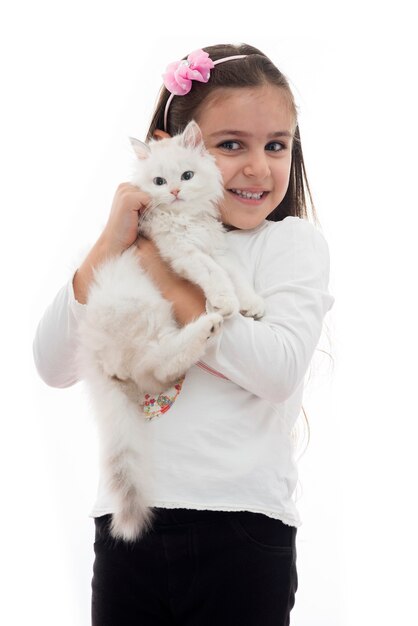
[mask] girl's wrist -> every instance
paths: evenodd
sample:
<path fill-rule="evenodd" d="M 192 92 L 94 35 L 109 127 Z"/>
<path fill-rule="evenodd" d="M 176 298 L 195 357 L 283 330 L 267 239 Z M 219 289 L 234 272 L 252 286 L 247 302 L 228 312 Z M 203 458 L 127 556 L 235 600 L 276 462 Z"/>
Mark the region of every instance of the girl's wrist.
<path fill-rule="evenodd" d="M 96 243 L 94 247 L 97 251 L 98 255 L 102 257 L 110 257 L 120 255 L 126 248 L 121 244 L 113 239 L 107 237 L 104 231 L 100 236 Z"/>

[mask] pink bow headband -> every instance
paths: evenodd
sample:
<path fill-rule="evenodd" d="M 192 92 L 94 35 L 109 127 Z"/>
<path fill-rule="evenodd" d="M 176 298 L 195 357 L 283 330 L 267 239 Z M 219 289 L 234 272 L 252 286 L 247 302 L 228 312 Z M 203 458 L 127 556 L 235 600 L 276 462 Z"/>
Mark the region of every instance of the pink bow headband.
<path fill-rule="evenodd" d="M 187 58 L 188 59 L 170 63 L 167 67 L 163 75 L 164 85 L 171 94 L 166 104 L 164 115 L 164 130 L 167 131 L 167 120 L 169 107 L 174 96 L 177 95 L 186 95 L 191 89 L 193 80 L 201 82 L 207 83 L 210 77 L 210 71 L 216 65 L 225 61 L 243 58 L 248 55 L 238 55 L 226 57 L 213 61 L 210 59 L 209 54 L 200 49 L 191 53 Z"/>

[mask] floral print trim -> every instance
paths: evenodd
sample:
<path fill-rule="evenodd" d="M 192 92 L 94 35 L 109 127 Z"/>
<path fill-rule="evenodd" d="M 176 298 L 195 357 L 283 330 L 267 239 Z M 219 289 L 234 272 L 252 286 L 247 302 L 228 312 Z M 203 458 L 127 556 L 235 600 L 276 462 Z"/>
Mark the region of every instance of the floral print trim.
<path fill-rule="evenodd" d="M 166 412 L 169 410 L 177 398 L 182 388 L 185 377 L 185 376 L 179 378 L 171 388 L 155 396 L 148 394 L 145 395 L 145 401 L 142 406 L 145 418 L 150 420 L 157 416 Z"/>

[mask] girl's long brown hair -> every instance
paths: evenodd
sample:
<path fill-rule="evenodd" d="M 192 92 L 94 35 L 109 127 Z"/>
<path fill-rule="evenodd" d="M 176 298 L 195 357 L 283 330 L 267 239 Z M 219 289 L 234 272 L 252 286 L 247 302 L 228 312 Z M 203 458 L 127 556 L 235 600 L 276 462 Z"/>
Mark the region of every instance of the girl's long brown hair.
<path fill-rule="evenodd" d="M 292 159 L 289 183 L 286 195 L 281 202 L 266 219 L 279 222 L 288 216 L 297 216 L 319 224 L 316 213 L 305 170 L 295 102 L 287 79 L 265 54 L 256 48 L 246 44 L 230 45 L 222 44 L 203 48 L 213 61 L 225 57 L 237 55 L 247 55 L 246 57 L 219 64 L 212 70 L 208 83 L 193 82 L 192 88 L 186 96 L 174 96 L 168 112 L 167 131 L 172 136 L 182 132 L 190 120 L 195 119 L 209 97 L 217 90 L 224 88 L 258 87 L 268 84 L 281 88 L 286 95 L 294 113 L 296 126 L 292 148 Z M 163 86 L 161 90 L 147 135 L 147 140 L 152 139 L 156 129 L 164 130 L 164 111 L 170 92 Z M 309 208 L 306 204 L 309 197 Z"/>

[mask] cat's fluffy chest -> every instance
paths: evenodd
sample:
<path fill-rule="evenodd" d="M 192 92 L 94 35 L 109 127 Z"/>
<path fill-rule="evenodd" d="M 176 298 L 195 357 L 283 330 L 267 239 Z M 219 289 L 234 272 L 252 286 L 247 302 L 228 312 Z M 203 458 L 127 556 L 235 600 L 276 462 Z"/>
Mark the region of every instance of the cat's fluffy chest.
<path fill-rule="evenodd" d="M 226 245 L 225 230 L 221 222 L 215 220 L 213 215 L 203 214 L 191 215 L 187 213 L 187 207 L 184 207 L 184 212 L 179 213 L 165 210 L 154 209 L 152 219 L 145 219 L 140 226 L 140 233 L 151 239 L 157 244 L 163 240 L 165 246 L 178 246 L 180 240 L 183 245 L 190 244 L 209 254 L 217 250 L 223 249 Z"/>

